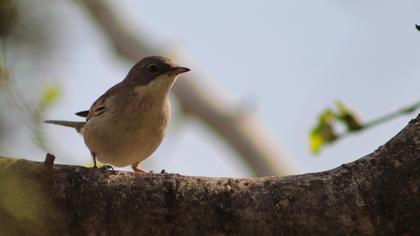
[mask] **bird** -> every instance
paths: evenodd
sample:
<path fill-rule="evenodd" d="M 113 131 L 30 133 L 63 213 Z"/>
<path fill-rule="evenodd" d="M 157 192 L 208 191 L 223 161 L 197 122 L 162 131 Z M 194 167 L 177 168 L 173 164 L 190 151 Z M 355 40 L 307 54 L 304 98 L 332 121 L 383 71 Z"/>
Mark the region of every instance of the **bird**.
<path fill-rule="evenodd" d="M 190 71 L 190 69 L 176 65 L 168 58 L 160 56 L 149 56 L 142 59 L 132 67 L 124 79 L 109 89 L 92 104 L 89 110 L 80 111 L 74 114 L 85 118 L 86 121 L 45 120 L 46 123 L 64 126 L 73 128 L 83 136 L 86 145 L 90 151 L 95 169 L 97 160 L 102 163 L 117 167 L 131 166 L 134 172 L 145 172 L 140 168 L 139 164 L 153 153 L 161 143 L 164 137 L 170 117 L 170 105 L 168 95 L 175 81 L 180 74 Z"/>

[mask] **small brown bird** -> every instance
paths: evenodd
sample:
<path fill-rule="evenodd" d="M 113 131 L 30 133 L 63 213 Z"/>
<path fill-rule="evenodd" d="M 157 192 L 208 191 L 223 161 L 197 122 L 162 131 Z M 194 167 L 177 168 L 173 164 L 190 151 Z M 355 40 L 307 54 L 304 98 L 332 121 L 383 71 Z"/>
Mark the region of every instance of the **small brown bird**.
<path fill-rule="evenodd" d="M 85 143 L 89 149 L 96 168 L 96 158 L 103 163 L 119 167 L 130 165 L 135 172 L 145 172 L 139 168 L 139 163 L 152 154 L 160 144 L 164 136 L 170 116 L 170 106 L 168 98 L 168 94 L 178 75 L 189 71 L 188 68 L 177 66 L 169 59 L 157 55 L 144 58 L 133 66 L 124 80 L 112 87 L 96 100 L 89 110 L 79 112 L 75 115 L 86 117 L 86 121 L 82 122 L 50 120 L 44 122 L 75 128 L 84 138 Z"/>

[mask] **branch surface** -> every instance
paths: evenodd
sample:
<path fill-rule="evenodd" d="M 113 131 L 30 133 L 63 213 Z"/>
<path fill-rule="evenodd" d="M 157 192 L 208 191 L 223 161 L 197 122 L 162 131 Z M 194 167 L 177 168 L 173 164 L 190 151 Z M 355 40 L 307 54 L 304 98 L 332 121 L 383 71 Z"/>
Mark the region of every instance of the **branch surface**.
<path fill-rule="evenodd" d="M 0 186 L 2 190 L 0 197 L 0 233 L 43 235 L 90 235 L 225 235 L 420 235 L 420 207 L 420 118 L 418 117 L 387 143 L 372 153 L 356 161 L 325 172 L 282 177 L 266 177 L 245 179 L 192 177 L 175 174 L 138 174 L 126 172 L 111 171 L 64 165 L 52 165 L 51 155 L 43 163 L 7 158 L 0 158 Z M 14 203 L 12 211 L 5 202 Z"/>

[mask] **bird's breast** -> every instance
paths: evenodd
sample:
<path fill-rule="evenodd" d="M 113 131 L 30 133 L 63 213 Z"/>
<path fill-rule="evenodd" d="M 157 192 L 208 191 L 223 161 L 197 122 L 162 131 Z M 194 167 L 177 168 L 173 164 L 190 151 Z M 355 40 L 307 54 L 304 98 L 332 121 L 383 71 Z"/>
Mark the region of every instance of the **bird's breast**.
<path fill-rule="evenodd" d="M 129 102 L 124 106 L 120 105 L 118 110 L 110 110 L 108 114 L 103 114 L 93 121 L 89 120 L 87 132 L 85 136 L 86 143 L 91 150 L 96 153 L 98 160 L 105 163 L 117 166 L 127 166 L 142 161 L 153 153 L 160 144 L 165 134 L 169 119 L 170 113 L 170 107 L 167 98 L 160 103 L 155 100 L 151 100 L 145 97 L 136 99 L 136 102 Z"/>

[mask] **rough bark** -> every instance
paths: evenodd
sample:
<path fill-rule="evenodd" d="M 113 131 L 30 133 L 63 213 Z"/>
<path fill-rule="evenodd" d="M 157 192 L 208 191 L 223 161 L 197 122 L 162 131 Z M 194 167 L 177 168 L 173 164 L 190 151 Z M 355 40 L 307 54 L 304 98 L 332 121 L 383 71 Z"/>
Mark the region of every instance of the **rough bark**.
<path fill-rule="evenodd" d="M 371 154 L 356 161 L 325 172 L 283 177 L 266 177 L 246 179 L 196 177 L 183 176 L 176 174 L 144 174 L 84 168 L 79 166 L 53 165 L 50 156 L 43 163 L 7 158 L 0 159 L 0 233 L 30 235 L 214 235 L 408 235 L 420 235 L 420 118 L 418 117 L 387 143 Z M 5 203 L 13 204 L 13 208 L 8 207 Z"/>

